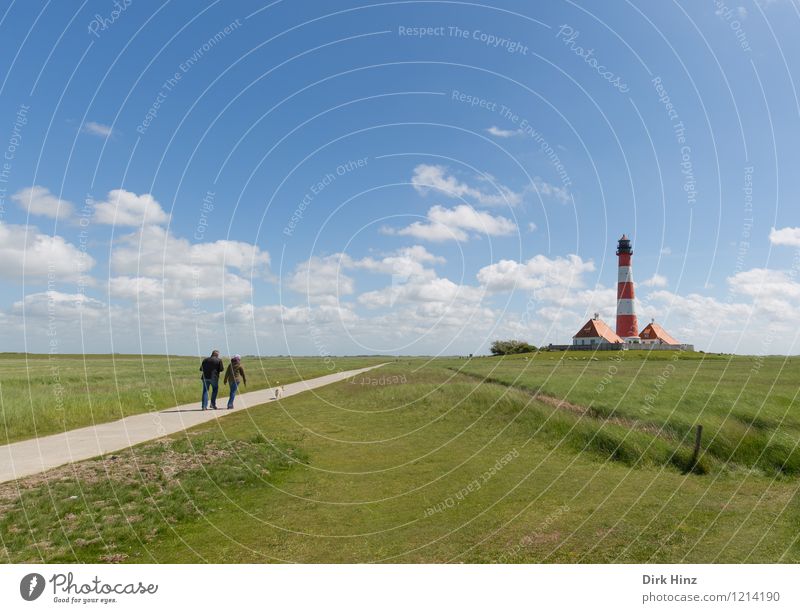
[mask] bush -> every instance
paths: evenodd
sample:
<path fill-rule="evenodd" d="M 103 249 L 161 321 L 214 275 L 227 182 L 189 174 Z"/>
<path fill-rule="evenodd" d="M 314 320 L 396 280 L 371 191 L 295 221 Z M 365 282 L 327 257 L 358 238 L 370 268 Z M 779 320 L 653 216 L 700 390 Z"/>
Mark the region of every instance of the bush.
<path fill-rule="evenodd" d="M 509 340 L 505 341 L 497 340 L 492 343 L 490 350 L 493 355 L 511 355 L 516 354 L 529 353 L 537 351 L 536 347 L 526 342 L 518 340 Z"/>

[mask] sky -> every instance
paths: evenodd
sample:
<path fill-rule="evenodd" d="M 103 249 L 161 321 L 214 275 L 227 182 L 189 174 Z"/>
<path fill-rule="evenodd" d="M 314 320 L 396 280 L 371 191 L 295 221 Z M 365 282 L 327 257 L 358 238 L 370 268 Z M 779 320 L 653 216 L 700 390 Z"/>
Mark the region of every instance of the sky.
<path fill-rule="evenodd" d="M 214 346 L 227 355 L 484 354 L 494 339 L 517 338 L 538 345 L 566 343 L 595 312 L 613 326 L 616 304 L 616 240 L 630 235 L 640 328 L 654 319 L 678 339 L 704 351 L 761 354 L 797 354 L 800 313 L 800 193 L 799 10 L 792 0 L 626 2 L 428 1 L 279 0 L 274 2 L 97 0 L 82 2 L 2 1 L 0 12 L 0 351 L 127 353 L 206 355 Z"/>

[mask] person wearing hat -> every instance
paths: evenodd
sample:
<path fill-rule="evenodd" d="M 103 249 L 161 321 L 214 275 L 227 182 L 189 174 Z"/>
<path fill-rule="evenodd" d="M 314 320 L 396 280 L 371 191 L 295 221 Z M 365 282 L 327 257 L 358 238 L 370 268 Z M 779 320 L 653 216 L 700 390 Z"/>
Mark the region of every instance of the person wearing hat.
<path fill-rule="evenodd" d="M 246 377 L 245 372 L 241 364 L 241 356 L 237 354 L 233 356 L 230 363 L 227 368 L 224 378 L 224 383 L 230 385 L 230 394 L 228 402 L 227 409 L 234 409 L 234 401 L 239 385 L 242 384 L 246 385 Z"/>
<path fill-rule="evenodd" d="M 211 355 L 203 360 L 200 367 L 203 388 L 201 404 L 201 410 L 207 410 L 209 402 L 208 390 L 209 386 L 212 388 L 211 399 L 210 398 L 211 409 L 217 409 L 216 402 L 219 386 L 218 380 L 220 375 L 223 371 L 223 363 L 219 356 L 219 351 L 215 349 L 211 353 Z"/>

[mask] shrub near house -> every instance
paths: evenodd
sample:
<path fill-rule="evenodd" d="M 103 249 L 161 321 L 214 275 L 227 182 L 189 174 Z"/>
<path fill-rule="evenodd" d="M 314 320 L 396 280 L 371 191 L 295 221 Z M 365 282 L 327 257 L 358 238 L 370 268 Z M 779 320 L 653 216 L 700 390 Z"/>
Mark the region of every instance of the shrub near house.
<path fill-rule="evenodd" d="M 531 353 L 537 351 L 536 347 L 526 342 L 518 340 L 506 340 L 508 341 L 497 340 L 492 343 L 490 350 L 493 355 L 507 355 L 527 353 Z"/>

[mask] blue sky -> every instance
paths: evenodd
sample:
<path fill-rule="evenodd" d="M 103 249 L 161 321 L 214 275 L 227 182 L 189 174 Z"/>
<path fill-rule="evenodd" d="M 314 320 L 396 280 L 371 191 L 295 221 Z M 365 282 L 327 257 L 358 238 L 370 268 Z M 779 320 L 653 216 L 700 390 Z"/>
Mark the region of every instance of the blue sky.
<path fill-rule="evenodd" d="M 705 350 L 750 353 L 796 353 L 800 262 L 797 64 L 797 10 L 789 0 L 661 3 L 393 2 L 320 1 L 156 3 L 120 0 L 79 3 L 12 2 L 0 8 L 0 142 L 6 166 L 0 167 L 0 325 L 4 351 L 204 353 L 214 344 L 230 354 L 484 353 L 493 338 L 520 337 L 536 344 L 565 342 L 595 310 L 614 323 L 617 237 L 632 235 L 640 324 L 655 318 L 679 339 Z"/>

